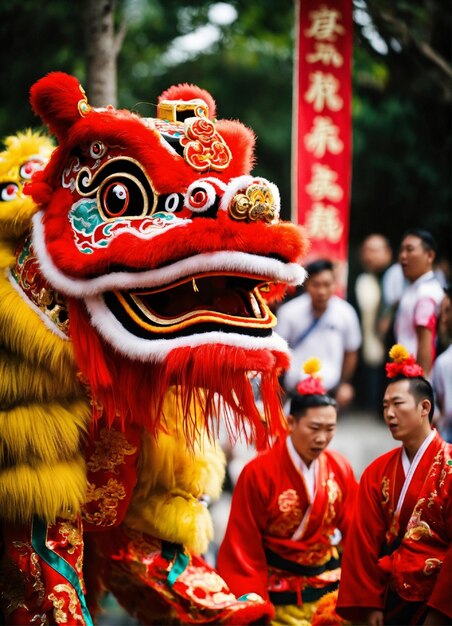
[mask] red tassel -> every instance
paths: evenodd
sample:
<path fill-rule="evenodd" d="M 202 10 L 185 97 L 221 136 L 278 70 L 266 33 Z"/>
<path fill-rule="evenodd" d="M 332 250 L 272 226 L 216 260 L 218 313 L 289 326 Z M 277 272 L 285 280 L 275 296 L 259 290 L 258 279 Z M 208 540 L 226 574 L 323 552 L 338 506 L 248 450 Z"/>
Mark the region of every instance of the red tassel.
<path fill-rule="evenodd" d="M 95 390 L 111 386 L 112 380 L 104 355 L 103 348 L 99 336 L 94 332 L 87 318 L 87 313 L 84 311 L 82 302 L 74 299 L 69 299 L 69 308 L 70 332 L 74 345 L 75 359 L 82 370 L 87 376 L 91 384 Z"/>
<path fill-rule="evenodd" d="M 218 431 L 220 420 L 224 423 L 232 438 L 243 432 L 248 442 L 254 442 L 259 450 L 264 448 L 276 437 L 286 432 L 285 419 L 282 411 L 278 378 L 282 367 L 287 365 L 287 359 L 285 355 L 264 350 L 249 351 L 231 346 L 213 345 L 173 349 L 163 363 L 132 361 L 119 355 L 99 337 L 89 322 L 87 313 L 82 303 L 72 300 L 70 304 L 71 334 L 73 339 L 76 362 L 89 383 L 93 401 L 102 405 L 107 423 L 119 422 L 123 426 L 130 422 L 142 425 L 155 435 L 158 429 L 165 428 L 166 417 L 163 412 L 163 403 L 166 393 L 170 388 L 175 389 L 178 402 L 174 405 L 179 414 L 171 415 L 171 421 L 175 420 L 181 425 L 189 445 L 195 442 L 203 430 L 213 438 Z M 249 372 L 261 372 L 264 415 L 260 414 L 254 398 Z M 192 403 L 196 403 L 196 416 L 192 415 Z"/>

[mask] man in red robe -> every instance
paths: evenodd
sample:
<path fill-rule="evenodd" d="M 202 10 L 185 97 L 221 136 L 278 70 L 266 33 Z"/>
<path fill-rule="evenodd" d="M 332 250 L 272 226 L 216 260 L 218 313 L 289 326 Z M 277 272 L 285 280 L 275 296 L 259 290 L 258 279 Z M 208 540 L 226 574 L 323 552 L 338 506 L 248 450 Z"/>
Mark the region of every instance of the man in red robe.
<path fill-rule="evenodd" d="M 452 482 L 452 446 L 444 442 L 431 426 L 434 403 L 431 385 L 423 376 L 422 369 L 401 345 L 395 345 L 389 353 L 394 362 L 386 365 L 389 380 L 384 396 L 383 406 L 384 418 L 394 439 L 402 442 L 402 446 L 379 457 L 364 471 L 360 483 L 357 508 L 344 552 L 337 610 L 340 615 L 355 622 L 372 626 L 424 624 L 451 624 L 452 613 L 451 548 L 452 520 L 451 492 Z"/>
<path fill-rule="evenodd" d="M 318 359 L 312 359 L 305 364 L 305 371 L 312 376 L 299 383 L 299 394 L 293 397 L 288 420 L 290 435 L 276 443 L 274 447 L 258 456 L 245 466 L 235 487 L 227 530 L 219 551 L 217 567 L 231 589 L 239 596 L 253 591 L 274 603 L 276 610 L 275 624 L 293 623 L 310 624 L 318 601 L 325 594 L 337 588 L 340 574 L 337 534 L 345 538 L 353 514 L 357 484 L 350 463 L 338 453 L 326 450 L 335 432 L 337 416 L 335 401 L 325 393 L 319 378 L 314 377 L 320 364 Z"/>

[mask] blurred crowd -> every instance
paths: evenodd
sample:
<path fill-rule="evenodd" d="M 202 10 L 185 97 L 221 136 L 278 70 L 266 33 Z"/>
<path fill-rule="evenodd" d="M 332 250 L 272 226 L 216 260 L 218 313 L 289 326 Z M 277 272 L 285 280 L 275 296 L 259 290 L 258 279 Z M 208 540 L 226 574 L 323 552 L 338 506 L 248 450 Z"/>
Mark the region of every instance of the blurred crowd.
<path fill-rule="evenodd" d="M 388 350 L 395 343 L 401 343 L 412 353 L 435 388 L 437 399 L 435 422 L 444 436 L 452 419 L 452 405 L 441 385 L 444 378 L 445 360 L 450 361 L 452 337 L 450 313 L 450 293 L 451 267 L 447 256 L 440 256 L 434 237 L 426 230 L 414 228 L 402 234 L 396 255 L 385 235 L 373 233 L 366 237 L 359 247 L 359 271 L 350 285 L 345 298 L 336 295 L 335 268 L 333 263 L 325 258 L 307 265 L 308 277 L 301 292 L 280 304 L 277 309 L 277 332 L 287 340 L 292 351 L 292 364 L 282 381 L 285 394 L 290 397 L 301 375 L 301 364 L 307 357 L 318 356 L 324 365 L 322 373 L 327 390 L 336 398 L 340 410 L 366 411 L 376 416 L 381 414 L 382 394 Z"/>

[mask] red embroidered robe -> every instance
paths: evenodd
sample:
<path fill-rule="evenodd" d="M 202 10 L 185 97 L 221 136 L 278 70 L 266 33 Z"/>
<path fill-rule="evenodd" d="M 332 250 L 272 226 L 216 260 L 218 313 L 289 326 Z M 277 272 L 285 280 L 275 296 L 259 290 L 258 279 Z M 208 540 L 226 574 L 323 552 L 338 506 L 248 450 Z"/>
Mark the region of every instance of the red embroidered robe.
<path fill-rule="evenodd" d="M 343 555 L 341 581 L 336 612 L 348 619 L 360 619 L 367 608 L 384 609 L 388 584 L 405 601 L 425 601 L 428 605 L 451 616 L 451 555 L 452 513 L 451 498 L 452 476 L 451 445 L 446 443 L 436 434 L 424 453 L 414 473 L 399 514 L 394 514 L 405 477 L 402 462 L 402 447 L 393 450 L 376 459 L 364 472 L 360 482 L 356 514 L 350 529 L 349 539 Z M 397 540 L 402 542 L 390 555 L 383 556 L 388 550 Z"/>
<path fill-rule="evenodd" d="M 326 564 L 338 552 L 331 542 L 331 536 L 337 527 L 345 538 L 353 512 L 357 484 L 351 467 L 347 460 L 336 452 L 324 451 L 318 459 L 314 500 L 310 503 L 305 481 L 289 455 L 285 441 L 280 441 L 273 448 L 258 456 L 245 466 L 235 487 L 227 530 L 219 551 L 217 568 L 233 592 L 239 596 L 249 592 L 256 592 L 266 599 L 269 591 L 299 591 L 307 587 L 323 587 L 338 580 L 340 573 L 339 568 L 311 576 L 295 576 L 278 568 L 268 566 L 269 551 L 285 561 L 304 566 L 314 567 Z M 299 527 L 311 503 L 312 504 L 301 536 L 295 540 L 291 538 Z"/>

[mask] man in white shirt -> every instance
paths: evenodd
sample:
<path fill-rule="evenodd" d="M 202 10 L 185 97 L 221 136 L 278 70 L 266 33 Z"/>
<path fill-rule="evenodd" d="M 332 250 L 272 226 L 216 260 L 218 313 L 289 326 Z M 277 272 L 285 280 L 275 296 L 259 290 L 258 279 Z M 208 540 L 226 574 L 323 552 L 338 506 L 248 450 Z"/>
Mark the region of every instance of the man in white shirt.
<path fill-rule="evenodd" d="M 396 316 L 395 325 L 395 337 L 397 342 L 404 345 L 414 356 L 424 371 L 426 376 L 429 377 L 435 356 L 436 329 L 440 304 L 444 296 L 444 292 L 433 271 L 433 265 L 437 250 L 436 242 L 433 236 L 427 231 L 415 228 L 405 232 L 403 236 L 399 252 L 399 260 L 405 277 L 410 283 L 403 293 Z"/>
<path fill-rule="evenodd" d="M 302 365 L 309 357 L 318 357 L 323 364 L 321 373 L 327 392 L 335 394 L 339 406 L 344 406 L 352 400 L 354 391 L 350 383 L 356 367 L 358 356 L 358 350 L 361 344 L 361 331 L 358 317 L 353 307 L 347 302 L 334 294 L 335 288 L 333 265 L 329 260 L 318 260 L 306 266 L 308 278 L 305 284 L 305 293 L 282 305 L 277 312 L 278 323 L 275 331 L 287 341 L 292 352 L 291 365 L 285 376 L 283 383 L 285 389 L 289 394 L 293 393 L 302 376 Z"/>

